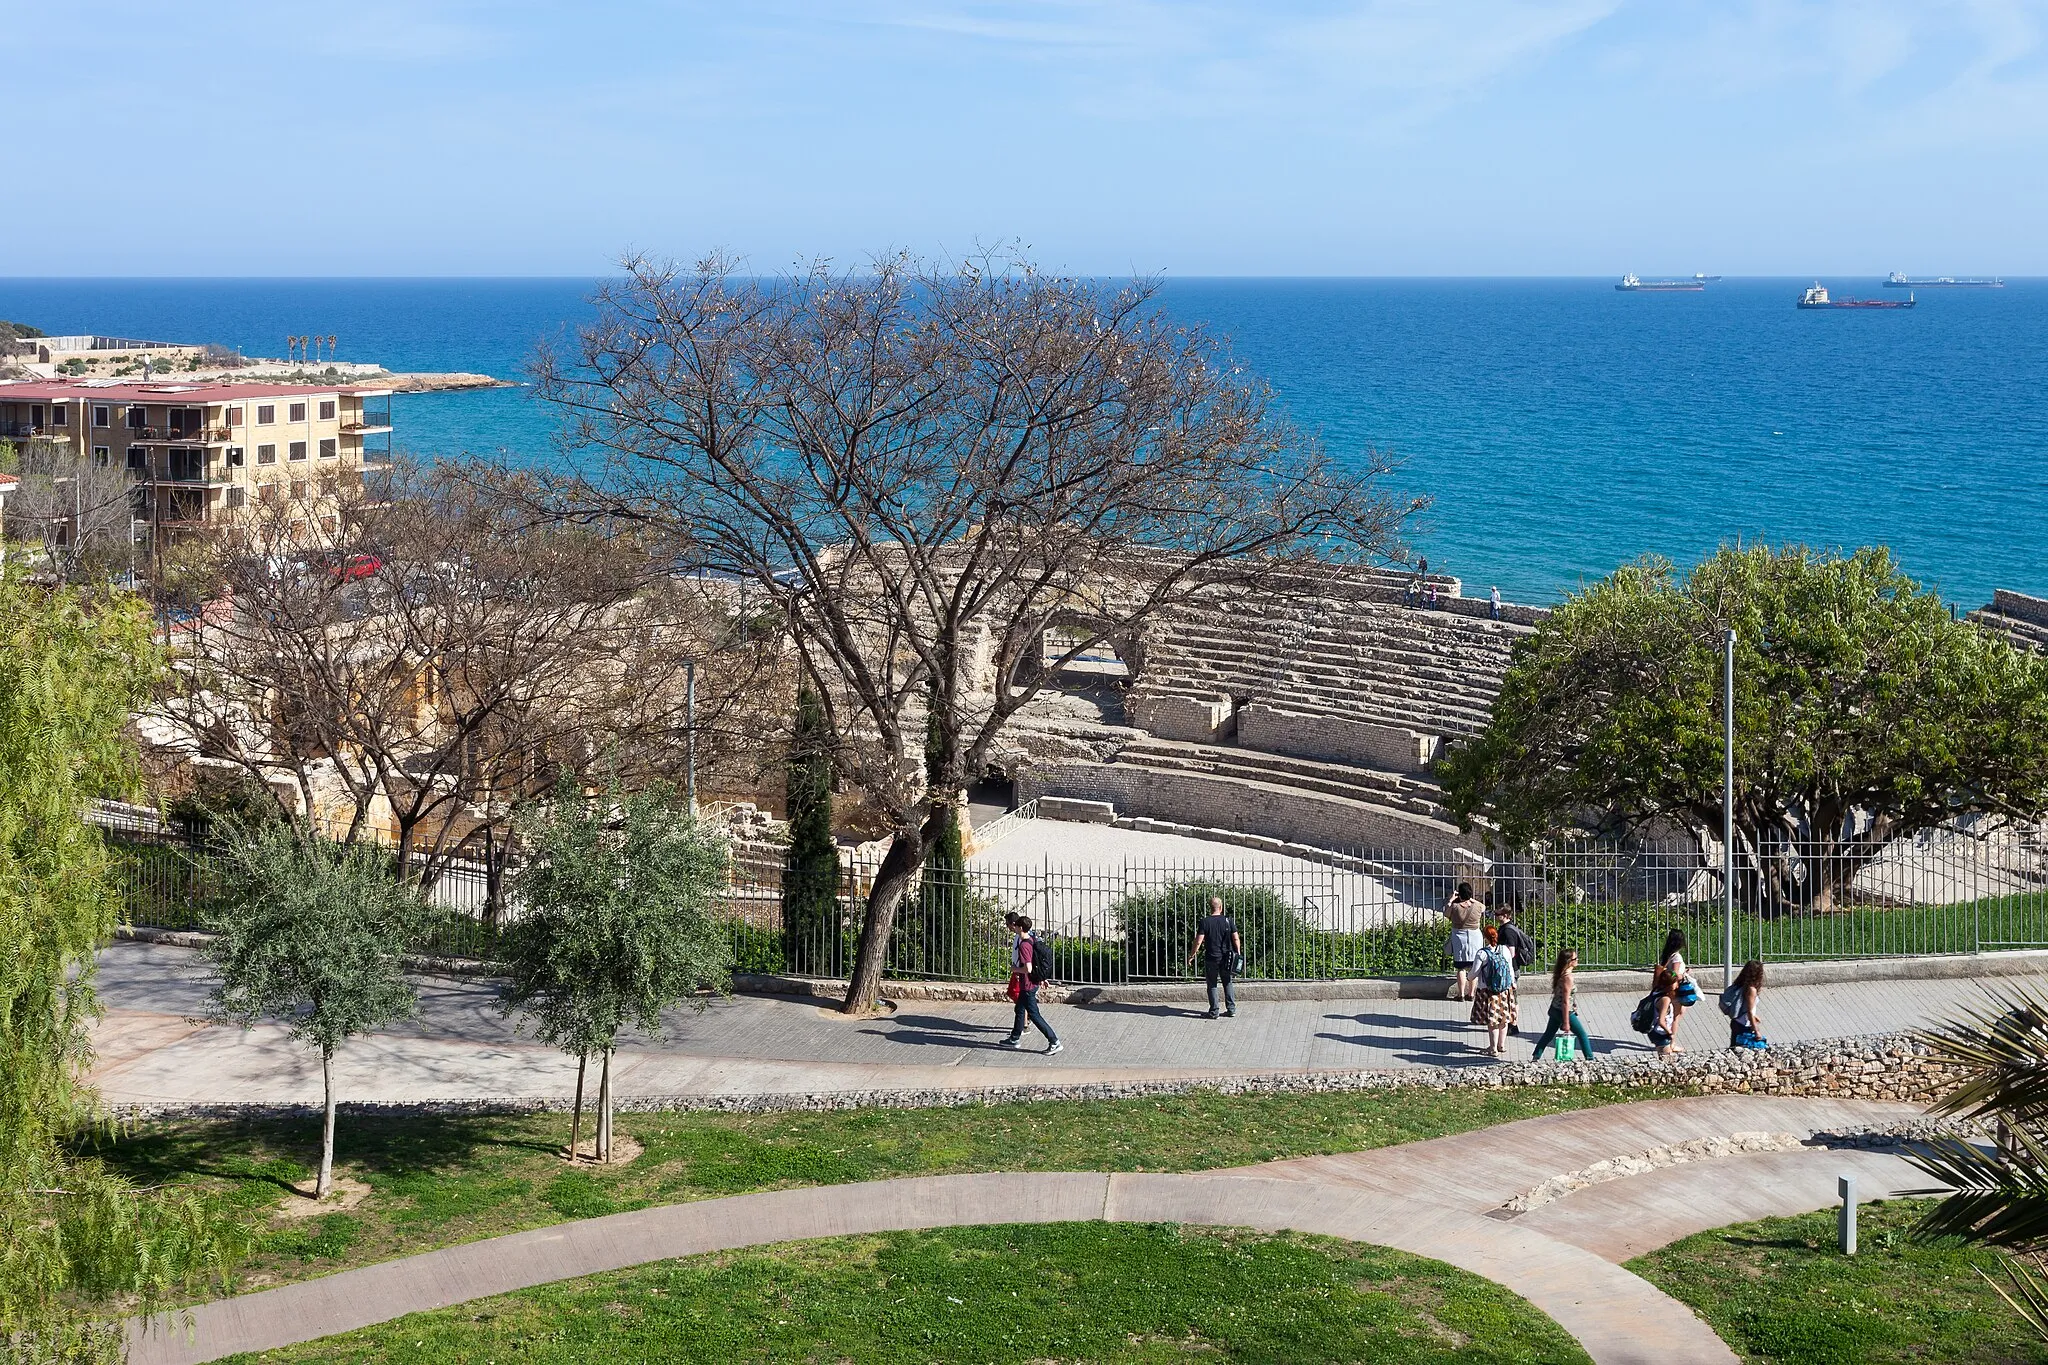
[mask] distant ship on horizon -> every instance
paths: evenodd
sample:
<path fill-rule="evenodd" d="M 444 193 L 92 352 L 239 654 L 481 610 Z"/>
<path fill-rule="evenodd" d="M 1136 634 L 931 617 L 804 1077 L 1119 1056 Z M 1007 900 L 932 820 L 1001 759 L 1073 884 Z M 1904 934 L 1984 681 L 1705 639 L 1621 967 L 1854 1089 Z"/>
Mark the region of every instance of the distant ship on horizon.
<path fill-rule="evenodd" d="M 1686 279 L 1661 279 L 1643 280 L 1629 272 L 1613 287 L 1619 292 L 1697 292 L 1703 290 L 1706 283 L 1719 280 L 1719 276 L 1709 276 L 1698 274 Z"/>
<path fill-rule="evenodd" d="M 1796 306 L 1801 309 L 1908 309 L 1915 306 L 1915 297 L 1910 294 L 1906 300 L 1883 300 L 1831 299 L 1827 289 L 1817 282 L 1805 291 Z"/>
<path fill-rule="evenodd" d="M 1884 288 L 2004 288 L 2003 279 L 1996 277 L 1953 277 L 1911 278 L 1902 272 L 1894 271 L 1884 280 Z"/>

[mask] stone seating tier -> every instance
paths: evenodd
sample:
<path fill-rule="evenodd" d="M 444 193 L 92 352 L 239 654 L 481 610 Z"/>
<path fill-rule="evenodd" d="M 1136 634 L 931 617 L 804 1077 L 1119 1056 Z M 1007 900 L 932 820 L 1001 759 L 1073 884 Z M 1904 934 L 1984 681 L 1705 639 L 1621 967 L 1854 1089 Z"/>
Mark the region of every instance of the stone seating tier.
<path fill-rule="evenodd" d="M 1416 776 L 1233 747 L 1145 739 L 1120 749 L 1115 762 L 1290 786 L 1298 790 L 1350 799 L 1440 820 L 1445 818 L 1440 789 L 1434 782 Z"/>
<path fill-rule="evenodd" d="M 2048 625 L 2022 617 L 1986 609 L 1981 609 L 1970 614 L 1969 619 L 1979 625 L 2003 634 L 2016 646 L 2048 653 Z"/>

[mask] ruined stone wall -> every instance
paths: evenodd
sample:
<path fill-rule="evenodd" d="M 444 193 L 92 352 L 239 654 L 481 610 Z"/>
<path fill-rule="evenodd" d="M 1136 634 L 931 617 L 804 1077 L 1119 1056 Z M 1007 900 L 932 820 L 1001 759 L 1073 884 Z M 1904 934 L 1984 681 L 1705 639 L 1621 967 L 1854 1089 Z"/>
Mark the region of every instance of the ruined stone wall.
<path fill-rule="evenodd" d="M 1314 715 L 1278 710 L 1261 703 L 1249 703 L 1237 712 L 1238 740 L 1243 747 L 1274 753 L 1358 765 L 1385 771 L 1420 773 L 1436 760 L 1442 745 L 1441 736 L 1327 715 Z"/>

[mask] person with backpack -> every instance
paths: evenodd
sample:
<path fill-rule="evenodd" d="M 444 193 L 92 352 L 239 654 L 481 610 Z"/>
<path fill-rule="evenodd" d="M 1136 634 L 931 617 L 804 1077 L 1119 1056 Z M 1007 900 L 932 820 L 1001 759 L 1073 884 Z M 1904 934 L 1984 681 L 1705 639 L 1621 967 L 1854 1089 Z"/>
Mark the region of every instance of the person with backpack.
<path fill-rule="evenodd" d="M 1760 1017 L 1757 1012 L 1757 1003 L 1764 980 L 1764 968 L 1760 960 L 1747 961 L 1736 979 L 1720 996 L 1721 1011 L 1730 1018 L 1730 1048 L 1738 1050 L 1767 1050 L 1769 1041 L 1762 1035 Z"/>
<path fill-rule="evenodd" d="M 1511 901 L 1500 905 L 1494 913 L 1501 946 L 1510 952 L 1513 964 L 1518 975 L 1535 966 L 1540 950 L 1539 945 L 1516 924 L 1516 909 Z M 1510 1027 L 1509 1034 L 1518 1036 L 1520 1029 Z"/>
<path fill-rule="evenodd" d="M 1547 1027 L 1535 1046 L 1534 1060 L 1542 1060 L 1545 1051 L 1567 1025 L 1583 1060 L 1591 1060 L 1593 1056 L 1592 1044 L 1576 1010 L 1575 989 L 1575 973 L 1579 955 L 1575 949 L 1564 949 L 1557 954 L 1552 975 L 1552 988 Z"/>
<path fill-rule="evenodd" d="M 1646 1031 L 1660 1057 L 1683 1050 L 1675 1041 L 1676 1031 L 1686 1009 L 1698 1003 L 1699 993 L 1683 957 L 1687 945 L 1684 931 L 1674 928 L 1667 935 L 1653 979 L 1652 995 L 1658 999 L 1653 1026 Z"/>
<path fill-rule="evenodd" d="M 1242 938 L 1232 918 L 1226 912 L 1222 898 L 1213 895 L 1209 902 L 1209 914 L 1201 921 L 1188 961 L 1191 965 L 1198 956 L 1202 958 L 1207 990 L 1208 1008 L 1204 1018 L 1217 1019 L 1217 986 L 1221 979 L 1225 1017 L 1235 1017 L 1233 981 L 1241 965 Z"/>
<path fill-rule="evenodd" d="M 1509 951 L 1500 946 L 1498 929 L 1489 925 L 1482 930 L 1485 945 L 1474 965 L 1476 987 L 1470 1019 L 1473 1024 L 1488 1029 L 1490 1052 L 1496 1057 L 1505 1057 L 1507 1032 L 1518 1023 L 1514 965 Z"/>
<path fill-rule="evenodd" d="M 1038 1001 L 1038 989 L 1051 975 L 1051 952 L 1044 940 L 1033 933 L 1033 924 L 1029 917 L 1017 916 L 1013 922 L 1012 969 L 1008 989 L 1009 997 L 1016 1003 L 1012 1032 L 1002 1043 L 1003 1047 L 1016 1048 L 1020 1046 L 1027 1018 L 1047 1040 L 1046 1056 L 1055 1055 L 1063 1050 L 1061 1043 L 1042 1015 Z"/>

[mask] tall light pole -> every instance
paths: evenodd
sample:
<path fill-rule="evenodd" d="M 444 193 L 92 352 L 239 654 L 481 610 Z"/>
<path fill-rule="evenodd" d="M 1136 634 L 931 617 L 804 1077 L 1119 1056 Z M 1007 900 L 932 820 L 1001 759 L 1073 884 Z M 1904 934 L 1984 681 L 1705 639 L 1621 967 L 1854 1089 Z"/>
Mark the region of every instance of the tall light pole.
<path fill-rule="evenodd" d="M 1732 627 L 1725 630 L 1723 644 L 1724 772 L 1724 989 L 1733 984 L 1735 977 L 1734 952 L 1734 926 L 1735 894 L 1734 885 L 1735 723 L 1734 669 L 1736 633 Z"/>

